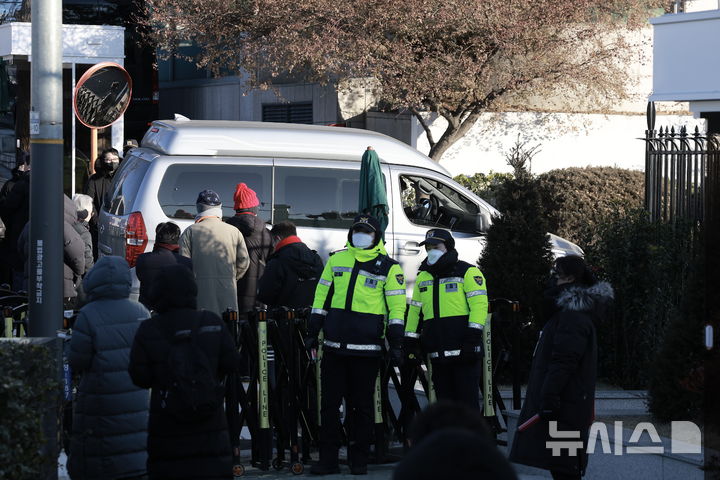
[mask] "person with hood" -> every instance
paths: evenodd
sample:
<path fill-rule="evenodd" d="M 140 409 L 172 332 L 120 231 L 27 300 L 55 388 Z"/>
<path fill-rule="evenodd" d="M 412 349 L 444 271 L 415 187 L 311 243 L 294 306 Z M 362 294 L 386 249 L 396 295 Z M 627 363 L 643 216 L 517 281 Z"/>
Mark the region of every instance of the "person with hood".
<path fill-rule="evenodd" d="M 164 267 L 158 274 L 151 293 L 158 314 L 143 323 L 135 336 L 130 356 L 129 374 L 137 386 L 151 389 L 150 412 L 148 434 L 148 473 L 150 480 L 169 480 L 182 479 L 193 480 L 232 479 L 232 456 L 226 416 L 222 405 L 223 389 L 220 389 L 216 407 L 199 415 L 189 415 L 180 419 L 166 407 L 174 392 L 170 384 L 172 375 L 170 360 L 173 347 L 184 335 L 188 335 L 195 346 L 194 357 L 203 359 L 215 385 L 220 385 L 225 375 L 237 370 L 239 357 L 230 334 L 221 318 L 213 312 L 197 310 L 198 287 L 192 272 L 185 266 L 178 264 Z"/>
<path fill-rule="evenodd" d="M 94 263 L 93 252 L 93 247 L 92 236 L 90 232 L 89 221 L 92 216 L 94 211 L 92 198 L 84 194 L 74 194 L 73 199 L 76 206 L 77 216 L 77 221 L 75 225 L 76 230 L 83 240 L 85 247 L 85 274 L 91 269 Z"/>
<path fill-rule="evenodd" d="M 79 233 L 76 224 L 78 223 L 75 203 L 63 193 L 64 207 L 63 240 L 64 244 L 63 253 L 64 266 L 63 299 L 64 309 L 75 309 L 78 293 L 78 285 L 85 272 L 85 244 Z M 29 280 L 29 256 L 30 240 L 29 235 L 30 223 L 28 220 L 20 235 L 17 245 L 19 256 L 24 263 L 25 272 L 24 277 L 25 285 Z"/>
<path fill-rule="evenodd" d="M 148 408 L 148 395 L 146 391 L 134 385 L 128 373 L 128 367 L 132 342 L 138 328 L 150 315 L 142 305 L 129 299 L 132 275 L 125 259 L 115 256 L 107 256 L 101 258 L 84 279 L 84 290 L 90 301 L 81 309 L 74 325 L 68 356 L 72 371 L 81 376 L 75 397 L 68 469 L 73 480 L 138 478 L 145 474 L 147 457 L 146 451 Z"/>
<path fill-rule="evenodd" d="M 262 275 L 268 258 L 272 251 L 272 238 L 262 219 L 258 215 L 259 200 L 255 192 L 244 183 L 239 183 L 236 187 L 234 199 L 235 216 L 228 219 L 226 223 L 234 226 L 242 233 L 248 253 L 249 259 L 248 269 L 244 276 L 237 281 L 237 292 L 239 313 L 244 314 L 253 311 L 255 307 L 259 305 L 256 301 L 258 281 Z"/>
<path fill-rule="evenodd" d="M 298 309 L 312 305 L 315 288 L 323 270 L 323 262 L 317 253 L 306 246 L 297 235 L 295 224 L 285 221 L 274 225 L 270 232 L 275 244 L 274 252 L 268 259 L 267 265 L 258 285 L 258 300 L 270 307 L 285 307 Z"/>
<path fill-rule="evenodd" d="M 598 281 L 580 256 L 572 255 L 556 259 L 555 266 L 557 285 L 545 294 L 554 298 L 556 309 L 542 330 L 534 352 L 525 399 L 518 421 L 518 426 L 535 417 L 536 421 L 521 432 L 516 431 L 510 454 L 510 461 L 549 470 L 554 479 L 580 479 L 584 474 L 588 458 L 586 451 L 590 427 L 594 414 L 594 399 L 597 370 L 597 346 L 596 323 L 603 320 L 614 296 L 613 288 L 606 282 Z M 556 456 L 546 442 L 554 441 L 550 434 L 551 421 L 555 423 L 555 431 L 579 432 L 582 448 L 571 455 L 568 449 L 563 449 Z"/>
<path fill-rule="evenodd" d="M 318 282 L 305 344 L 308 350 L 316 350 L 320 331 L 324 331 L 323 354 L 321 365 L 321 425 L 319 433 L 319 462 L 310 469 L 312 474 L 323 475 L 339 472 L 338 453 L 341 442 L 340 422 L 338 411 L 344 397 L 347 403 L 348 421 L 354 436 L 347 451 L 351 474 L 366 474 L 373 420 L 373 393 L 386 337 L 389 344 L 391 362 L 396 365 L 403 359 L 401 350 L 406 300 L 404 274 L 398 263 L 387 255 L 382 238 L 382 231 L 378 220 L 368 215 L 358 215 L 349 230 L 347 248 L 330 256 Z"/>
<path fill-rule="evenodd" d="M 198 196 L 196 203 L 197 213 L 194 224 L 184 230 L 179 241 L 181 255 L 192 259 L 193 269 L 198 285 L 197 304 L 199 309 L 209 310 L 220 316 L 227 310 L 238 311 L 237 292 L 236 282 L 247 272 L 250 263 L 248 253 L 243 236 L 238 229 L 222 221 L 222 203 L 217 193 L 211 190 L 203 190 Z"/>
<path fill-rule="evenodd" d="M 106 197 L 110 192 L 111 187 L 114 175 L 120 164 L 120 158 L 116 149 L 110 148 L 103 151 L 96 160 L 95 165 L 95 173 L 89 177 L 84 189 L 84 194 L 89 195 L 93 200 L 94 211 L 89 221 L 93 244 L 93 255 L 95 259 L 99 258 L 97 245 L 98 239 L 98 230 L 97 219 Z"/>
<path fill-rule="evenodd" d="M 153 310 L 154 308 L 150 294 L 155 283 L 157 275 L 163 267 L 176 264 L 181 264 L 192 270 L 193 266 L 191 259 L 183 256 L 179 253 L 180 248 L 178 244 L 180 235 L 180 229 L 174 222 L 164 222 L 157 225 L 155 232 L 156 236 L 154 246 L 151 252 L 141 254 L 137 259 L 136 264 L 136 274 L 140 284 L 139 301 L 149 309 Z"/>
<path fill-rule="evenodd" d="M 479 386 L 483 351 L 482 344 L 483 332 L 488 312 L 487 288 L 484 277 L 477 267 L 458 259 L 458 253 L 451 233 L 443 229 L 429 229 L 421 245 L 426 247 L 428 255 L 421 265 L 409 307 L 405 331 L 406 353 L 416 361 L 420 359 L 420 351 L 430 356 L 432 364 L 432 379 L 438 399 L 456 400 L 475 410 L 480 410 Z"/>
<path fill-rule="evenodd" d="M 410 450 L 397 465 L 393 474 L 393 480 L 434 480 L 439 478 L 466 479 L 518 480 L 515 472 L 503 453 L 496 446 L 495 438 L 480 412 L 461 403 L 441 400 L 428 406 L 416 416 L 407 433 Z"/>

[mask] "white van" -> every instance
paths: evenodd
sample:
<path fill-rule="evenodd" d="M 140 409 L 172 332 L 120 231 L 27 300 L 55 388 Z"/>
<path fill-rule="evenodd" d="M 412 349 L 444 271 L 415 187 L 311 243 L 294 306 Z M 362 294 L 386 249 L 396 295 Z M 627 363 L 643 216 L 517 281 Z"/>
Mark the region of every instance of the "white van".
<path fill-rule="evenodd" d="M 326 259 L 330 251 L 343 248 L 358 204 L 360 160 L 367 147 L 372 146 L 378 154 L 385 179 L 390 210 L 386 239 L 388 253 L 400 262 L 411 287 L 425 252 L 419 245 L 429 227 L 452 229 L 460 259 L 473 263 L 480 257 L 485 243 L 484 233 L 498 211 L 486 202 L 455 182 L 444 168 L 413 148 L 390 137 L 366 130 L 293 124 L 229 121 L 168 121 L 154 121 L 139 147 L 132 150 L 116 174 L 111 191 L 99 215 L 99 254 L 123 256 L 133 266 L 138 255 L 153 248 L 155 226 L 160 222 L 173 221 L 183 229 L 192 224 L 195 213 L 195 202 L 199 191 L 209 188 L 220 194 L 225 217 L 233 216 L 233 193 L 237 183 L 244 182 L 256 192 L 260 200 L 259 216 L 269 224 L 289 220 L 297 225 L 300 238 Z M 582 250 L 570 242 L 549 234 L 554 255 L 582 254 Z"/>

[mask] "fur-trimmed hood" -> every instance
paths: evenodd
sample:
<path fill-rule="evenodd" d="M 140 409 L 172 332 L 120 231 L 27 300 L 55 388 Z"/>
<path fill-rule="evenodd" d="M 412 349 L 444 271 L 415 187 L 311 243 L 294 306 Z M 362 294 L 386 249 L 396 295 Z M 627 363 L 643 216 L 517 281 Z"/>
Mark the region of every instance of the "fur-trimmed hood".
<path fill-rule="evenodd" d="M 575 284 L 567 287 L 560 292 L 556 299 L 556 304 L 561 310 L 568 311 L 588 312 L 596 310 L 601 306 L 605 306 L 611 303 L 614 298 L 614 291 L 611 285 L 607 282 L 601 281 L 589 287 Z"/>

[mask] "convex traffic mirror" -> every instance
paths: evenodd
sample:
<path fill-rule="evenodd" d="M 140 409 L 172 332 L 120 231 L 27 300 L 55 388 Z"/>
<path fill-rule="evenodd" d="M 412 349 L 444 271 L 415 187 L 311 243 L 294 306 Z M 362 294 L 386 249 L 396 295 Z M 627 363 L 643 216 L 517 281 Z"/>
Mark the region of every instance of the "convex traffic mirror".
<path fill-rule="evenodd" d="M 109 126 L 121 117 L 129 105 L 132 91 L 132 81 L 126 70 L 118 64 L 109 62 L 105 62 L 94 65 L 82 76 L 75 87 L 74 106 L 75 113 L 79 121 L 87 127 L 97 129 Z"/>

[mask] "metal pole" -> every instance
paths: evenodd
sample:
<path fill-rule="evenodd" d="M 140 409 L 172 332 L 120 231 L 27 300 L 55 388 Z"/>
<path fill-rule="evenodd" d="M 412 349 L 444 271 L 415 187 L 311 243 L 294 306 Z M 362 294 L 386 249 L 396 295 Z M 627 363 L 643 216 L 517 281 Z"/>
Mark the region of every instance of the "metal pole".
<path fill-rule="evenodd" d="M 57 329 L 61 327 L 63 306 L 63 191 L 62 44 L 61 2 L 54 0 L 37 0 L 33 2 L 32 15 L 31 112 L 30 128 L 31 138 L 30 238 L 29 257 L 29 335 L 36 337 L 55 337 Z"/>
<path fill-rule="evenodd" d="M 71 126 L 71 172 L 71 195 L 74 196 L 76 192 L 76 120 L 75 115 L 72 115 Z M 71 101 L 74 103 L 75 98 L 76 74 L 76 64 L 74 61 L 71 65 L 71 79 L 72 97 Z"/>

